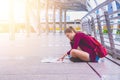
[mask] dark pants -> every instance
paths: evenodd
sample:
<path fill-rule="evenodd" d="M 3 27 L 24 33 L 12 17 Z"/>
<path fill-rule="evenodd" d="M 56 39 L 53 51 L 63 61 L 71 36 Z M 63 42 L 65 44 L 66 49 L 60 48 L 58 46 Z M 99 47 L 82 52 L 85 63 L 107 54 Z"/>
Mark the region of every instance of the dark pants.
<path fill-rule="evenodd" d="M 88 61 L 85 61 L 82 60 L 78 58 L 71 57 L 70 59 L 69 57 L 70 61 L 75 62 L 88 62 Z M 94 62 L 98 62 L 99 58 L 97 57 L 96 56 L 96 61 L 94 61 Z M 91 62 L 93 61 L 89 61 L 89 62 Z"/>
<path fill-rule="evenodd" d="M 71 57 L 70 60 L 70 61 L 75 62 L 86 62 L 78 58 Z"/>

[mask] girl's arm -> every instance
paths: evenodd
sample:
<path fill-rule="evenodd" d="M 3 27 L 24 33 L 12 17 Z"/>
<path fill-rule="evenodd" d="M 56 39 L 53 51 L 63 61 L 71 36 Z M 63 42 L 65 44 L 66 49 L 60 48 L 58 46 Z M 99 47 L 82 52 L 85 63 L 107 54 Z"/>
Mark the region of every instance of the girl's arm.
<path fill-rule="evenodd" d="M 64 59 L 68 54 L 66 53 L 56 61 L 63 61 Z"/>

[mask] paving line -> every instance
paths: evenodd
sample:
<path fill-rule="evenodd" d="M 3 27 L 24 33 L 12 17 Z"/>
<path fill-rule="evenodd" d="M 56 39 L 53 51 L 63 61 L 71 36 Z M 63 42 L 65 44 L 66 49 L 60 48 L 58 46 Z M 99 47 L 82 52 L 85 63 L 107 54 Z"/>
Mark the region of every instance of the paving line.
<path fill-rule="evenodd" d="M 111 59 L 107 57 L 104 57 L 109 60 L 115 64 L 119 66 L 120 66 L 120 64 Z"/>
<path fill-rule="evenodd" d="M 101 80 L 102 78 L 102 77 L 99 72 L 97 72 L 87 61 L 87 63 L 94 72 L 98 75 Z"/>

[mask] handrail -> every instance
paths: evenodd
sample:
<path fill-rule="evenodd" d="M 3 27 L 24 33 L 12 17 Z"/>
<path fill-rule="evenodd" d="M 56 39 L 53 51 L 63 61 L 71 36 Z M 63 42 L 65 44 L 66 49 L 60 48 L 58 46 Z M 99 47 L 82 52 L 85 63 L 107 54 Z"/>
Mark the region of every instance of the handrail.
<path fill-rule="evenodd" d="M 95 38 L 101 41 L 101 43 L 109 49 L 109 53 L 110 51 L 114 57 L 115 56 L 120 58 L 120 56 L 116 56 L 120 53 L 120 49 L 118 51 L 116 46 L 119 46 L 120 47 L 120 44 L 118 42 L 120 38 L 118 37 L 120 36 L 119 31 L 120 29 L 117 28 L 115 31 L 115 28 L 120 25 L 117 24 L 120 24 L 120 19 L 119 21 L 120 17 L 119 15 L 117 15 L 120 11 L 120 9 L 117 9 L 117 11 L 114 7 L 113 10 L 110 14 L 108 11 L 109 10 L 104 10 L 102 14 L 98 13 L 98 14 L 94 12 L 100 9 L 104 8 L 104 6 L 108 6 L 110 4 L 108 3 L 113 3 L 112 6 L 116 4 L 112 1 L 117 1 L 115 0 L 106 0 L 106 1 L 102 3 L 96 7 L 88 13 L 83 17 L 82 16 L 81 22 L 82 20 L 82 27 L 83 31 L 87 31 L 87 33 L 91 33 L 89 34 L 94 35 Z M 105 30 L 107 29 L 109 31 L 107 33 L 108 37 L 107 37 L 103 35 L 107 35 L 102 33 L 104 32 L 103 31 L 105 31 L 106 34 L 106 32 Z M 103 29 L 104 26 L 107 28 L 104 30 Z M 110 45 L 110 49 L 106 46 L 109 46 Z M 109 44 L 105 44 L 105 43 L 109 43 Z M 115 27 L 112 26 L 115 25 Z M 88 30 L 93 30 L 91 31 Z M 108 41 L 105 40 L 107 39 Z M 93 15 L 94 14 L 96 15 Z M 114 20 L 116 21 L 113 21 Z M 84 28 L 85 27 L 87 28 Z"/>
<path fill-rule="evenodd" d="M 82 18 L 81 21 L 90 14 L 94 12 L 98 9 L 106 5 L 111 2 L 116 1 L 114 0 L 106 0 L 106 1 L 102 3 L 96 7 L 91 11 Z"/>

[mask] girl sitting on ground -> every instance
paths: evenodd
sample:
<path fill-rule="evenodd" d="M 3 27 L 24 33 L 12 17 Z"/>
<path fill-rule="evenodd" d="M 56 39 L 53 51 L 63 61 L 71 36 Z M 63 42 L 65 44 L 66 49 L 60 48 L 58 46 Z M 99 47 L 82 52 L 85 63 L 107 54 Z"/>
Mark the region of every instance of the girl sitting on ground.
<path fill-rule="evenodd" d="M 70 41 L 71 46 L 71 50 L 70 50 L 66 53 L 60 58 L 57 60 L 62 60 L 62 62 L 67 55 L 68 55 L 71 61 L 76 62 L 80 61 L 85 62 L 96 62 L 100 59 L 99 58 L 94 51 L 94 50 L 96 46 L 96 45 L 93 44 L 89 37 L 90 36 L 86 34 L 81 32 L 77 32 L 73 29 L 75 28 L 70 27 L 68 28 L 64 31 L 64 32 L 67 37 Z"/>

